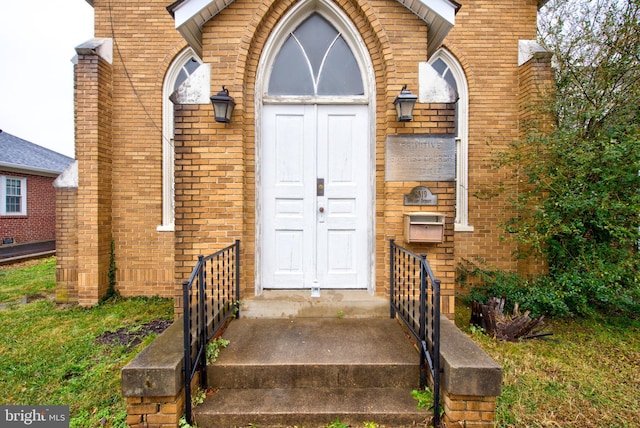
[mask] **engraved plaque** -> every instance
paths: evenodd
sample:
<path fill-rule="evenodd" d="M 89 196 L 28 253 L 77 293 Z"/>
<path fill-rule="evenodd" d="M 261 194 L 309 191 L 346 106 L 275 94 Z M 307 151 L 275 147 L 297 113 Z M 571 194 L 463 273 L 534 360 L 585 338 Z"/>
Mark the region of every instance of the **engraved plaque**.
<path fill-rule="evenodd" d="M 429 189 L 423 186 L 418 186 L 414 188 L 409 194 L 404 196 L 404 206 L 425 205 L 437 205 L 438 196 L 432 194 Z"/>
<path fill-rule="evenodd" d="M 387 135 L 386 148 L 385 181 L 455 181 L 456 175 L 456 144 L 454 135 L 437 135 L 416 134 L 412 135 Z"/>

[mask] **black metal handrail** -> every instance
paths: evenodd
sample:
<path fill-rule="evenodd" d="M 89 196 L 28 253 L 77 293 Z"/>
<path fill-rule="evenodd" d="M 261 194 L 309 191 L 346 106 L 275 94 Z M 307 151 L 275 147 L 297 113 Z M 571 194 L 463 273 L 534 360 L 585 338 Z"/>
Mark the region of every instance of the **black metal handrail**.
<path fill-rule="evenodd" d="M 215 337 L 231 318 L 238 315 L 240 291 L 239 287 L 240 269 L 240 241 L 236 240 L 234 244 L 206 257 L 200 255 L 188 281 L 183 282 L 184 332 L 184 369 L 185 391 L 185 416 L 187 423 L 192 424 L 191 392 L 192 382 L 196 374 L 200 372 L 199 383 L 201 387 L 205 388 L 207 383 L 206 374 L 206 345 L 208 341 Z"/>
<path fill-rule="evenodd" d="M 419 256 L 395 244 L 394 240 L 390 240 L 390 316 L 394 319 L 397 315 L 404 323 L 418 345 L 420 352 L 420 388 L 425 388 L 427 384 L 427 371 L 432 375 L 434 401 L 433 406 L 434 414 L 433 419 L 435 427 L 439 426 L 440 418 L 440 350 L 440 280 L 436 279 L 425 255 Z"/>

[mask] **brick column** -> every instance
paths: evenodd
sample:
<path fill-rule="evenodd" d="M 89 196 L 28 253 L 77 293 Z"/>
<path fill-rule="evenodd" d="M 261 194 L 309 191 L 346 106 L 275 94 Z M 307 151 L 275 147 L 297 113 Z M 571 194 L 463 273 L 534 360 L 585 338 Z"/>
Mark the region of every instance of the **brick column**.
<path fill-rule="evenodd" d="M 112 39 L 92 39 L 76 48 L 78 60 L 75 70 L 75 122 L 76 156 L 78 163 L 77 219 L 78 237 L 78 304 L 85 306 L 97 304 L 101 296 L 105 295 L 108 285 L 108 273 L 110 258 L 111 232 L 112 116 L 112 96 L 113 92 L 112 71 Z"/>
<path fill-rule="evenodd" d="M 522 52 L 519 61 L 518 73 L 519 89 L 519 107 L 520 111 L 519 118 L 522 124 L 521 129 L 524 134 L 530 129 L 542 131 L 548 131 L 553 123 L 553 119 L 547 107 L 544 103 L 549 101 L 554 91 L 554 76 L 551 64 L 552 54 L 548 52 L 533 42 L 529 41 L 520 41 L 521 52 L 528 46 L 529 51 Z"/>
<path fill-rule="evenodd" d="M 549 104 L 554 91 L 554 74 L 551 65 L 552 54 L 548 52 L 532 41 L 520 41 L 520 52 L 518 73 L 519 91 L 519 102 L 520 138 L 525 139 L 533 132 L 539 135 L 547 134 L 553 125 L 553 119 Z M 535 257 L 521 258 L 517 260 L 518 273 L 525 275 L 535 275 L 546 271 L 548 267 L 544 258 L 539 254 Z M 521 191 L 525 190 L 526 183 L 522 182 L 518 184 Z"/>
<path fill-rule="evenodd" d="M 77 303 L 78 299 L 77 268 L 78 262 L 77 204 L 78 181 L 77 174 L 78 170 L 77 161 L 71 164 L 53 183 L 56 193 L 56 300 L 61 303 Z"/>

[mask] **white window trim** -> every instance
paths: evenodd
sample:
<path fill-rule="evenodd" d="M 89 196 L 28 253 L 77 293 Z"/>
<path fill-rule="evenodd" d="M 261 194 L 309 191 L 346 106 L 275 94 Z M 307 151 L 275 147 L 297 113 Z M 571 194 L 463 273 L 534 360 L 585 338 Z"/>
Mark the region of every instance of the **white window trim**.
<path fill-rule="evenodd" d="M 5 216 L 27 216 L 27 181 L 26 177 L 8 176 L 0 176 L 0 215 Z M 16 213 L 17 212 L 6 212 L 6 198 L 7 196 L 6 191 L 7 179 L 16 180 L 20 181 L 21 197 L 21 211 Z"/>
<path fill-rule="evenodd" d="M 171 232 L 175 230 L 175 183 L 174 168 L 175 158 L 174 135 L 174 106 L 169 98 L 174 91 L 175 84 L 180 72 L 186 63 L 193 57 L 198 58 L 195 52 L 191 48 L 187 48 L 176 57 L 166 73 L 163 85 L 163 116 L 162 141 L 162 224 L 157 227 L 157 231 L 164 232 Z"/>
<path fill-rule="evenodd" d="M 456 142 L 457 159 L 456 168 L 456 215 L 454 227 L 454 231 L 466 232 L 470 232 L 474 230 L 473 226 L 469 224 L 468 211 L 468 125 L 469 100 L 467 80 L 462 67 L 455 57 L 446 48 L 441 48 L 432 56 L 429 62 L 432 63 L 440 59 L 448 66 L 455 80 L 458 87 L 458 94 L 459 98 L 457 103 L 458 113 L 457 135 Z"/>

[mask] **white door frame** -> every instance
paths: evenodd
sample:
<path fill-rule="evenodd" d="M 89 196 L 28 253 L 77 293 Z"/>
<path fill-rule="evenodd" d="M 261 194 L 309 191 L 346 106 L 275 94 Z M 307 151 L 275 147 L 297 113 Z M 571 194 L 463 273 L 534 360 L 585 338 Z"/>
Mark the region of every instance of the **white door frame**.
<path fill-rule="evenodd" d="M 367 252 L 370 259 L 367 284 L 367 291 L 373 295 L 375 291 L 375 144 L 375 81 L 374 70 L 366 47 L 356 28 L 344 13 L 333 2 L 322 0 L 314 0 L 309 2 L 300 2 L 278 23 L 266 43 L 259 61 L 256 77 L 255 112 L 256 145 L 255 150 L 255 178 L 256 182 L 255 201 L 256 210 L 255 269 L 255 294 L 259 296 L 263 292 L 261 247 L 263 236 L 262 226 L 263 222 L 261 206 L 262 202 L 261 174 L 263 121 L 262 108 L 264 103 L 286 104 L 368 104 L 369 136 L 368 134 L 369 148 L 367 156 L 369 183 L 367 215 Z M 313 12 L 318 12 L 340 31 L 354 54 L 362 73 L 365 96 L 315 98 L 309 97 L 268 97 L 266 93 L 272 63 L 288 34 Z"/>

